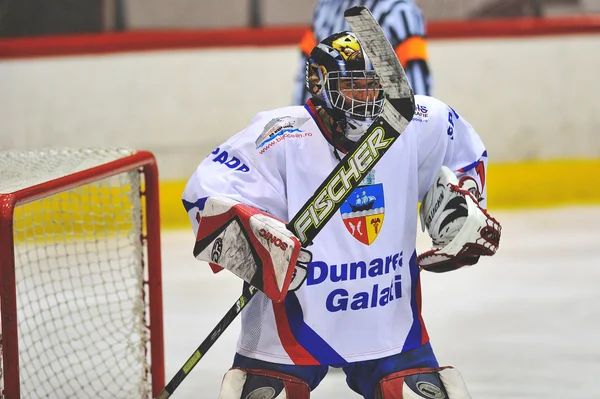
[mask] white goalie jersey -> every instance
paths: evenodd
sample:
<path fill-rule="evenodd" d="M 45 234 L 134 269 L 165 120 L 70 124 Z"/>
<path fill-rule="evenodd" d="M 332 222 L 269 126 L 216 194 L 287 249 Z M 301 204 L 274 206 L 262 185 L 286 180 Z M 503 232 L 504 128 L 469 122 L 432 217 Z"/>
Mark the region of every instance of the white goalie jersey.
<path fill-rule="evenodd" d="M 455 172 L 459 179 L 474 179 L 481 205 L 485 207 L 487 153 L 482 141 L 467 121 L 451 107 L 434 98 L 415 95 L 416 113 L 408 127 L 322 230 L 309 248 L 313 255 L 304 285 L 294 292 L 289 292 L 282 303 L 274 303 L 259 291 L 242 314 L 242 328 L 237 347 L 239 355 L 277 363 L 304 365 L 324 364 L 337 365 L 393 355 L 426 344 L 429 339 L 421 314 L 421 294 L 416 249 L 418 218 L 417 208 L 443 165 Z M 257 114 L 248 127 L 219 146 L 202 161 L 188 183 L 183 194 L 183 202 L 195 232 L 207 198 L 213 196 L 225 196 L 259 209 L 287 222 L 294 216 L 338 163 L 330 133 L 326 130 L 310 100 L 306 105 L 282 108 Z"/>

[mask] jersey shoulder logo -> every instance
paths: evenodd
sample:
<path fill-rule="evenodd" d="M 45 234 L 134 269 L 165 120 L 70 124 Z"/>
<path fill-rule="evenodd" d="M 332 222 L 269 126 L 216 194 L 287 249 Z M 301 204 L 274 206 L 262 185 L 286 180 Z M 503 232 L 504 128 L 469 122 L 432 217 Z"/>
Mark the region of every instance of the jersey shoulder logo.
<path fill-rule="evenodd" d="M 424 105 L 418 104 L 416 104 L 415 109 L 415 113 L 413 119 L 414 120 L 421 122 L 427 123 L 429 119 L 429 112 L 428 108 Z"/>
<path fill-rule="evenodd" d="M 370 173 L 365 179 L 364 184 L 357 187 L 340 208 L 341 215 L 344 223 L 349 233 L 357 240 L 366 245 L 370 245 L 380 233 L 384 218 L 385 205 L 384 200 L 383 184 L 379 183 L 372 183 L 372 176 Z"/>
<path fill-rule="evenodd" d="M 264 147 L 282 140 L 287 136 L 295 136 L 296 134 L 303 135 L 303 131 L 298 128 L 310 119 L 308 118 L 303 118 L 284 116 L 286 117 L 279 117 L 271 119 L 265 126 L 262 132 L 255 142 L 257 151 Z"/>

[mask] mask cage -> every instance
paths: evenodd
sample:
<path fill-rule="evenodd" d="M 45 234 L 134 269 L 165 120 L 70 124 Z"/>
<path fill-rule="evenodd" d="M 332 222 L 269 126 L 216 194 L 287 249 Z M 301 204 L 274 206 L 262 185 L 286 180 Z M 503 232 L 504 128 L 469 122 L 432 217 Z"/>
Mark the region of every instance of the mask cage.
<path fill-rule="evenodd" d="M 383 108 L 384 95 L 379 78 L 374 71 L 360 70 L 352 71 L 332 71 L 328 72 L 325 80 L 325 88 L 331 106 L 340 110 L 352 117 L 360 120 L 369 119 L 373 119 L 381 113 Z"/>

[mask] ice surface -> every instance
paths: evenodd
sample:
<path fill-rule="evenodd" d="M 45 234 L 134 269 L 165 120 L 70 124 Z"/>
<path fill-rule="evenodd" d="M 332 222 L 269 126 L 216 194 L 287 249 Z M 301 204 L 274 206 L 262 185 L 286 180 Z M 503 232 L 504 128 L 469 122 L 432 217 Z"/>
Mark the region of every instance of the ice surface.
<path fill-rule="evenodd" d="M 461 371 L 474 399 L 598 399 L 600 395 L 596 382 L 600 374 L 600 207 L 567 207 L 542 210 L 492 212 L 503 225 L 503 237 L 496 257 L 483 259 L 478 266 L 444 274 L 422 273 L 423 316 L 440 364 L 451 364 Z M 166 231 L 163 236 L 163 262 L 166 376 L 168 382 L 234 302 L 240 291 L 239 279 L 224 271 L 214 276 L 208 267 L 192 257 L 193 237 L 191 231 Z M 222 375 L 229 368 L 234 353 L 239 325 L 239 317 L 215 344 L 175 392 L 173 398 L 216 399 Z M 333 369 L 312 394 L 311 398 L 360 398 L 346 386 L 343 373 Z M 419 235 L 418 250 L 423 250 L 428 246 L 427 236 Z"/>

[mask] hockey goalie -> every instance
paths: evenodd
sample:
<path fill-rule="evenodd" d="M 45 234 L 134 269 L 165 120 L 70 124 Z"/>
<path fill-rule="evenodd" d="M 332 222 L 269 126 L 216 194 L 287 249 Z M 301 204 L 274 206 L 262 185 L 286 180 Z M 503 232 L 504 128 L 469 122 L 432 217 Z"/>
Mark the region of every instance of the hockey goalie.
<path fill-rule="evenodd" d="M 306 87 L 311 96 L 305 105 L 268 110 L 257 114 L 245 129 L 225 141 L 202 161 L 186 186 L 182 199 L 196 235 L 195 257 L 209 263 L 215 272 L 225 268 L 259 291 L 242 312 L 241 330 L 231 369 L 225 373 L 219 395 L 221 399 L 283 398 L 306 399 L 325 377 L 330 366 L 343 369 L 349 388 L 367 399 L 435 398 L 464 399 L 470 397 L 459 371 L 449 366 L 438 364 L 421 313 L 420 271 L 451 272 L 482 262 L 481 258 L 494 255 L 499 245 L 501 227 L 485 209 L 487 152 L 481 139 L 464 117 L 442 101 L 426 96 L 415 96 L 416 112 L 408 127 L 307 248 L 302 248 L 300 240 L 287 230 L 285 222 L 290 220 L 384 108 L 384 95 L 378 75 L 353 32 L 343 31 L 324 39 L 313 49 L 306 66 Z M 432 238 L 432 249 L 417 255 L 416 242 L 419 220 Z M 268 76 L 256 76 L 263 89 L 268 89 Z M 343 182 L 329 188 L 333 195 L 341 189 Z M 314 207 L 315 212 L 326 212 L 326 203 Z"/>

